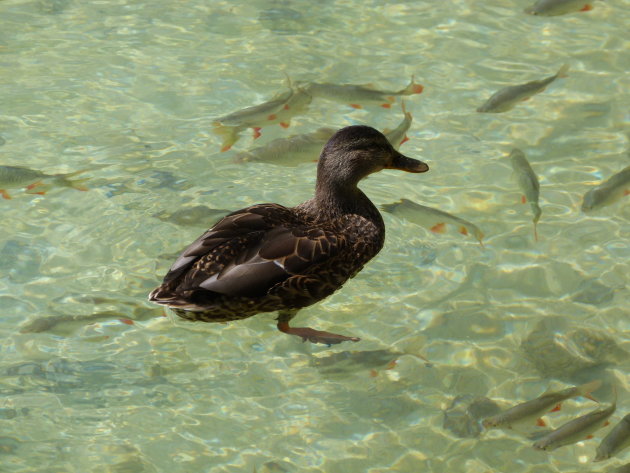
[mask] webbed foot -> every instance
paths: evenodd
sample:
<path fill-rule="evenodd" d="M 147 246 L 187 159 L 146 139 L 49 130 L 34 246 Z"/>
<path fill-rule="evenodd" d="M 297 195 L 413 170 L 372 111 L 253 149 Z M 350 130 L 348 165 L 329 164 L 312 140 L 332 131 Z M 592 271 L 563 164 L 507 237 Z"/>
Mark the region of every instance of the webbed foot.
<path fill-rule="evenodd" d="M 357 337 L 349 337 L 344 335 L 312 329 L 307 327 L 290 327 L 288 323 L 284 322 L 278 322 L 278 328 L 279 330 L 290 335 L 295 335 L 301 337 L 303 342 L 309 341 L 313 343 L 321 343 L 330 346 L 334 344 L 338 344 L 345 341 L 350 341 L 357 342 L 361 339 Z"/>

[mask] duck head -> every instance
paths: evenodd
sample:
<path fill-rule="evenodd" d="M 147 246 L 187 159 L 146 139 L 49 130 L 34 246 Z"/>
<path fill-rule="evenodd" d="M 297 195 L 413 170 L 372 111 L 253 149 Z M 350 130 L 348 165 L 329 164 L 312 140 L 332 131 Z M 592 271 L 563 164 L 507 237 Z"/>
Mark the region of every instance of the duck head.
<path fill-rule="evenodd" d="M 393 148 L 385 136 L 376 129 L 366 126 L 348 126 L 337 131 L 330 139 L 324 147 L 318 162 L 317 186 L 324 185 L 336 187 L 354 188 L 360 180 L 375 172 L 385 169 L 395 169 L 415 173 L 421 173 L 429 170 L 428 165 L 418 160 L 406 157 Z"/>

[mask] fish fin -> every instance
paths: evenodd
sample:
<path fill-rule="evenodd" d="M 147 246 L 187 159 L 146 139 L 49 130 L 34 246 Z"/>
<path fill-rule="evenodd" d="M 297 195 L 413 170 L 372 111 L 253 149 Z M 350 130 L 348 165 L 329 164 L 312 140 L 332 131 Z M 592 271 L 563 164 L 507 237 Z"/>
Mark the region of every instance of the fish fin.
<path fill-rule="evenodd" d="M 43 182 L 39 181 L 32 183 L 27 186 L 26 187 L 27 190 L 31 190 L 37 187 L 40 187 L 44 185 Z"/>
<path fill-rule="evenodd" d="M 526 196 L 524 195 L 522 195 L 521 198 L 521 202 L 522 204 L 526 204 L 527 202 Z"/>
<path fill-rule="evenodd" d="M 568 76 L 569 64 L 563 64 L 559 70 L 556 75 L 557 78 L 564 78 Z"/>
<path fill-rule="evenodd" d="M 260 137 L 261 135 L 261 127 L 253 127 L 253 138 L 256 139 Z"/>
<path fill-rule="evenodd" d="M 351 103 L 350 105 L 349 103 L 350 107 L 357 109 L 362 109 L 363 107 L 359 104 L 355 104 Z"/>
<path fill-rule="evenodd" d="M 391 103 L 384 103 L 380 105 L 382 106 L 380 107 L 390 109 L 391 107 Z"/>
<path fill-rule="evenodd" d="M 400 144 L 401 145 L 406 142 L 409 141 L 409 138 L 406 134 L 403 138 L 403 139 Z"/>
<path fill-rule="evenodd" d="M 538 418 L 536 422 L 536 425 L 540 427 L 546 427 L 547 425 L 543 419 L 542 418 Z"/>
<path fill-rule="evenodd" d="M 538 223 L 534 222 L 533 227 L 534 238 L 537 243 L 539 239 L 538 240 L 537 224 Z"/>
<path fill-rule="evenodd" d="M 606 420 L 603 425 L 604 426 L 606 426 L 610 425 L 610 421 Z"/>
<path fill-rule="evenodd" d="M 275 120 L 277 117 L 277 115 L 275 114 L 271 114 L 269 115 L 268 115 L 267 119 L 271 121 L 271 120 Z"/>
<path fill-rule="evenodd" d="M 290 127 L 290 122 L 280 122 L 279 124 L 282 128 L 286 128 L 285 129 Z"/>
<path fill-rule="evenodd" d="M 590 439 L 594 438 L 593 434 L 590 434 L 586 436 L 585 439 Z"/>
<path fill-rule="evenodd" d="M 0 189 L 0 194 L 3 198 L 8 200 L 12 199 L 12 198 L 5 189 Z"/>
<path fill-rule="evenodd" d="M 584 12 L 593 10 L 594 7 L 593 6 L 589 4 L 585 4 L 579 11 L 580 11 Z"/>
<path fill-rule="evenodd" d="M 290 108 L 291 107 L 287 104 L 286 103 L 283 107 L 284 110 L 289 110 Z"/>
<path fill-rule="evenodd" d="M 435 233 L 445 233 L 446 231 L 446 225 L 444 222 L 440 222 L 442 223 L 439 223 L 430 228 L 430 232 L 431 231 Z"/>
<path fill-rule="evenodd" d="M 120 318 L 119 321 L 125 324 L 130 325 L 134 325 L 134 321 L 130 319 L 126 318 Z"/>
<path fill-rule="evenodd" d="M 549 411 L 551 412 L 557 412 L 561 410 L 561 403 L 558 403 L 554 408 Z"/>
<path fill-rule="evenodd" d="M 626 189 L 625 191 L 624 189 L 624 194 L 622 195 L 626 196 L 630 195 L 630 189 Z"/>
<path fill-rule="evenodd" d="M 465 226 L 461 226 L 459 230 L 459 233 L 466 236 L 468 235 L 468 231 L 466 227 Z"/>
<path fill-rule="evenodd" d="M 415 82 L 415 78 L 412 74 L 411 79 L 409 85 L 399 92 L 399 95 L 406 95 L 419 94 L 423 92 L 424 88 L 424 86 Z"/>
<path fill-rule="evenodd" d="M 65 179 L 65 184 L 74 189 L 81 191 L 88 191 L 89 189 L 86 185 L 82 185 L 90 179 L 87 178 L 83 178 L 85 179 L 77 179 L 73 180 Z"/>
<path fill-rule="evenodd" d="M 243 130 L 239 127 L 227 126 L 220 125 L 220 124 L 214 127 L 213 132 L 218 135 L 223 137 L 222 147 L 221 151 L 227 151 L 239 138 L 239 133 Z"/>
<path fill-rule="evenodd" d="M 378 375 L 378 371 L 374 369 L 373 369 L 371 370 L 370 371 L 370 377 L 377 377 Z"/>
<path fill-rule="evenodd" d="M 51 186 L 40 181 L 27 185 L 25 192 L 29 194 L 45 195 L 45 192 L 49 190 Z M 62 178 L 64 184 L 70 186 L 70 184 L 67 184 Z"/>
<path fill-rule="evenodd" d="M 396 367 L 397 363 L 397 359 L 394 359 L 387 364 L 385 368 L 386 370 L 390 370 Z"/>

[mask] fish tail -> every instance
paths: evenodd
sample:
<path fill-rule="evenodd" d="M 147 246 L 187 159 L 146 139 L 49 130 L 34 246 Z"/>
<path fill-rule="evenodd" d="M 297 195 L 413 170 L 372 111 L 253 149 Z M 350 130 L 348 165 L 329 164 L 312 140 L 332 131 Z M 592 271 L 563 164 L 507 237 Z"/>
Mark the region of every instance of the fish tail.
<path fill-rule="evenodd" d="M 568 76 L 567 71 L 568 73 L 569 68 L 569 64 L 563 64 L 559 70 L 556 75 L 556 78 L 564 78 Z"/>
<path fill-rule="evenodd" d="M 591 396 L 591 393 L 599 388 L 602 384 L 602 380 L 595 380 L 588 383 L 583 384 L 577 387 L 576 396 L 580 396 L 599 402 Z"/>
<path fill-rule="evenodd" d="M 222 152 L 229 150 L 236 141 L 238 141 L 240 132 L 241 131 L 239 127 L 230 126 L 226 126 L 219 124 L 215 124 L 213 131 L 216 134 L 222 137 L 223 141 L 221 151 Z"/>
<path fill-rule="evenodd" d="M 413 118 L 411 114 L 406 109 L 406 104 L 404 100 L 401 100 L 401 108 L 405 117 L 411 120 Z"/>
<path fill-rule="evenodd" d="M 283 71 L 283 73 L 286 79 L 286 84 L 289 89 L 293 89 L 294 87 L 294 85 L 290 77 L 286 71 Z"/>
<path fill-rule="evenodd" d="M 70 173 L 72 174 L 61 175 L 56 177 L 55 181 L 58 185 L 72 188 L 78 190 L 82 191 L 86 191 L 89 189 L 84 185 L 90 178 L 74 179 L 67 179 L 71 175 L 75 175 L 78 173 Z"/>
<path fill-rule="evenodd" d="M 424 86 L 415 82 L 415 78 L 412 74 L 411 79 L 409 85 L 397 93 L 397 95 L 408 95 L 419 94 L 423 92 L 424 88 Z"/>

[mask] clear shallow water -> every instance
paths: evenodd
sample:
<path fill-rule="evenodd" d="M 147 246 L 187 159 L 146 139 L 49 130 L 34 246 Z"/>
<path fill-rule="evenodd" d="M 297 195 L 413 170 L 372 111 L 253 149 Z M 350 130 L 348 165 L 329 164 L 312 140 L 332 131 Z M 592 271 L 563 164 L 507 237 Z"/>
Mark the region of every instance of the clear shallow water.
<path fill-rule="evenodd" d="M 629 460 L 630 450 L 605 463 L 591 464 L 598 439 L 546 453 L 537 452 L 521 433 L 495 430 L 468 439 L 446 421 L 444 412 L 458 395 L 487 396 L 503 407 L 552 389 L 597 378 L 607 381 L 597 397 L 610 400 L 610 384 L 616 384 L 620 403 L 613 422 L 629 412 L 629 207 L 627 198 L 588 217 L 579 211 L 582 194 L 629 163 L 628 2 L 596 2 L 594 11 L 550 18 L 523 15 L 527 2 L 321 2 L 315 9 L 311 2 L 100 2 L 0 1 L 1 163 L 58 173 L 87 169 L 89 192 L 57 187 L 40 196 L 9 188 L 12 199 L 2 201 L 0 252 L 1 345 L 0 374 L 0 470 L 14 472 L 194 472 L 348 472 L 479 471 L 549 472 L 602 471 Z M 216 219 L 208 215 L 195 225 L 170 215 L 183 208 L 235 209 L 262 201 L 296 204 L 310 197 L 314 182 L 314 164 L 286 167 L 265 163 L 235 163 L 233 155 L 275 138 L 357 123 L 392 129 L 403 117 L 398 107 L 357 109 L 315 99 L 307 114 L 296 117 L 288 130 L 269 126 L 255 143 L 248 133 L 226 154 L 210 125 L 219 116 L 261 102 L 284 89 L 285 73 L 295 80 L 372 84 L 397 91 L 414 75 L 426 90 L 405 100 L 414 120 L 401 151 L 430 163 L 428 175 L 403 175 L 390 170 L 373 176 L 361 186 L 377 205 L 405 198 L 473 220 L 485 234 L 484 247 L 458 234 L 436 235 L 396 215 L 386 214 L 387 244 L 379 256 L 334 296 L 299 313 L 298 323 L 362 337 L 361 343 L 329 348 L 305 344 L 277 332 L 270 313 L 229 325 L 188 324 L 174 320 L 144 300 L 166 271 L 174 255 Z M 505 114 L 478 114 L 473 110 L 500 87 L 550 76 L 564 63 L 570 64 L 569 76 Z M 540 179 L 542 216 L 534 242 L 529 209 L 522 205 L 506 156 L 515 145 L 524 151 Z M 549 418 L 555 426 L 592 408 L 590 402 L 579 399 Z"/>

